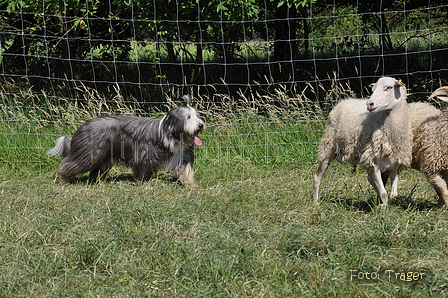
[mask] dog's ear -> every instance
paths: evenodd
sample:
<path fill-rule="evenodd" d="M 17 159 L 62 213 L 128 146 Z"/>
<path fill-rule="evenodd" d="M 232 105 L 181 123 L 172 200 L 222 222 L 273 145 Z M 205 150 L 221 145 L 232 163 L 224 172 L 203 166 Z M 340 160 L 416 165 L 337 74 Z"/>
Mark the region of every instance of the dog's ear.
<path fill-rule="evenodd" d="M 183 95 L 180 99 L 185 101 L 188 108 L 190 105 L 191 99 L 190 95 Z"/>

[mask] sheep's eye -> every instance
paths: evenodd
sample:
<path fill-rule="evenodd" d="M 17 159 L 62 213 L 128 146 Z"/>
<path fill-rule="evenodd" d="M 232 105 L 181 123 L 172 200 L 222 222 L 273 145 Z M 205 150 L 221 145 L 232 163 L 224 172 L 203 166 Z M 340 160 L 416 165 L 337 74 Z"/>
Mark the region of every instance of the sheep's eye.
<path fill-rule="evenodd" d="M 391 90 L 393 87 L 391 86 L 385 86 L 385 91 Z"/>

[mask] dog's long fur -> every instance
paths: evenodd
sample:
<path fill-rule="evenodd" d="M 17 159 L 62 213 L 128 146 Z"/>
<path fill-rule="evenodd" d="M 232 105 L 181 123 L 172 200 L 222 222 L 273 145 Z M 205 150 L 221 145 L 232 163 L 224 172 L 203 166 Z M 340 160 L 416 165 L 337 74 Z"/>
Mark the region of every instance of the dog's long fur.
<path fill-rule="evenodd" d="M 90 180 L 96 180 L 99 174 L 102 179 L 109 169 L 116 163 L 122 163 L 132 166 L 134 178 L 138 181 L 145 181 L 150 179 L 153 173 L 162 169 L 173 170 L 179 181 L 186 186 L 197 187 L 193 177 L 194 145 L 202 145 L 197 133 L 204 131 L 205 125 L 194 108 L 186 106 L 173 109 L 163 117 L 157 118 L 149 118 L 120 115 L 99 117 L 88 121 L 81 125 L 72 137 L 63 136 L 56 140 L 56 146 L 46 152 L 50 156 L 66 156 L 62 161 L 57 171 L 62 181 L 69 182 L 71 177 L 88 172 Z"/>

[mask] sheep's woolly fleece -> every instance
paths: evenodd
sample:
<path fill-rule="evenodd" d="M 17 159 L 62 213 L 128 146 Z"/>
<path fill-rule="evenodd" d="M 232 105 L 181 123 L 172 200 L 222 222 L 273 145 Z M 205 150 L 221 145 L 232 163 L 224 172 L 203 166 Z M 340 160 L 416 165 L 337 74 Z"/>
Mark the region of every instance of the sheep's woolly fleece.
<path fill-rule="evenodd" d="M 423 141 L 423 135 L 428 135 L 429 131 L 427 132 L 423 130 L 429 129 L 433 131 L 435 130 L 435 123 L 442 112 L 429 103 L 423 102 L 409 103 L 409 114 L 411 130 L 413 135 L 412 162 L 412 168 L 420 170 L 420 165 L 423 160 L 423 156 L 424 152 L 431 148 L 422 149 L 422 143 L 426 143 L 428 141 Z M 429 121 L 430 125 L 426 126 Z M 437 141 L 440 137 L 438 134 Z"/>
<path fill-rule="evenodd" d="M 320 144 L 318 158 L 321 161 L 330 158 L 334 147 L 336 151 L 336 160 L 342 163 L 359 164 L 365 168 L 370 168 L 374 166 L 378 160 L 387 157 L 390 164 L 399 164 L 403 167 L 410 167 L 411 163 L 412 135 L 409 126 L 407 109 L 405 100 L 402 107 L 396 107 L 389 113 L 403 113 L 398 117 L 382 113 L 371 114 L 366 109 L 366 100 L 360 99 L 348 99 L 341 102 L 333 108 L 329 116 L 326 130 Z"/>
<path fill-rule="evenodd" d="M 448 171 L 448 112 L 445 108 L 444 112 L 440 113 L 439 117 L 428 117 L 417 130 L 414 136 L 413 161 L 413 167 L 420 170 L 428 176 L 430 176 L 441 172 Z M 411 114 L 414 115 L 422 112 L 421 110 Z"/>

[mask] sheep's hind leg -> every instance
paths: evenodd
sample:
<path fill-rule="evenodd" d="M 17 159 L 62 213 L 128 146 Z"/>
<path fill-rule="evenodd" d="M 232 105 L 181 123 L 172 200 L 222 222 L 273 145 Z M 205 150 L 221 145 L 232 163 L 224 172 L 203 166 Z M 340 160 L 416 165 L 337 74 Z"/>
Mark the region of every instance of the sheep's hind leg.
<path fill-rule="evenodd" d="M 313 177 L 313 189 L 314 191 L 313 196 L 313 200 L 316 204 L 318 202 L 319 194 L 319 189 L 321 181 L 332 159 L 326 159 L 320 162 L 317 170 Z"/>
<path fill-rule="evenodd" d="M 438 203 L 439 205 L 443 205 L 444 204 L 448 206 L 448 192 L 447 185 L 446 181 L 439 175 L 437 174 L 429 177 L 428 178 L 429 183 L 433 186 L 437 193 L 439 197 Z"/>
<path fill-rule="evenodd" d="M 387 182 L 390 177 L 391 191 L 389 195 L 389 199 L 388 204 L 392 203 L 392 201 L 398 197 L 398 178 L 399 174 L 398 167 L 387 170 L 381 173 L 381 176 L 384 188 L 386 187 Z"/>
<path fill-rule="evenodd" d="M 384 186 L 382 177 L 381 173 L 378 168 L 378 167 L 374 166 L 373 168 L 368 171 L 368 179 L 371 184 L 374 188 L 375 191 L 380 198 L 382 202 L 379 206 L 380 208 L 384 208 L 387 206 L 388 202 L 388 196 Z"/>
<path fill-rule="evenodd" d="M 391 202 L 398 197 L 398 181 L 399 173 L 398 168 L 395 168 L 391 170 L 390 169 L 389 174 L 391 185 L 391 191 L 389 197 L 390 202 Z"/>

